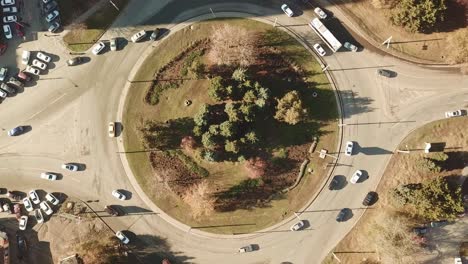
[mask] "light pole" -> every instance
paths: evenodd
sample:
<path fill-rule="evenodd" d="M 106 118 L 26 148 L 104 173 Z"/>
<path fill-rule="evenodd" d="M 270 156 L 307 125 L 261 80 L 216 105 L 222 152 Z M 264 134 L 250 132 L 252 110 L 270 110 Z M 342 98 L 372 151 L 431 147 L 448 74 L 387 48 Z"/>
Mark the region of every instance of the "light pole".
<path fill-rule="evenodd" d="M 209 8 L 214 18 L 216 18 L 216 16 L 212 9 L 213 8 Z"/>
<path fill-rule="evenodd" d="M 116 4 L 111 0 L 108 1 L 114 6 L 117 11 L 120 11 L 118 7 L 117 8 Z"/>

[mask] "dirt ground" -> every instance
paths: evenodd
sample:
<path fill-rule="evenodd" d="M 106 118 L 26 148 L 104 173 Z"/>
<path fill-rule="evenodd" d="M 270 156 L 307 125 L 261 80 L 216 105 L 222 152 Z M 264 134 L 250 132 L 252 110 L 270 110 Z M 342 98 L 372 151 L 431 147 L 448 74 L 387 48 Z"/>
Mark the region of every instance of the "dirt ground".
<path fill-rule="evenodd" d="M 417 183 L 429 179 L 442 176 L 457 176 L 463 186 L 463 193 L 468 195 L 468 181 L 465 181 L 466 176 L 460 177 L 464 168 L 468 162 L 468 138 L 465 133 L 468 129 L 468 117 L 460 117 L 462 118 L 445 119 L 430 123 L 414 131 L 404 139 L 398 149 L 406 149 L 407 145 L 411 154 L 398 153 L 393 156 L 388 165 L 380 183 L 376 191 L 379 195 L 379 199 L 375 205 L 369 208 L 349 234 L 338 244 L 334 250 L 336 256 L 344 263 L 360 263 L 366 259 L 378 259 L 378 255 L 374 251 L 366 235 L 368 231 L 368 225 L 376 214 L 383 209 L 388 208 L 388 191 L 400 184 Z M 417 263 L 453 263 L 453 258 L 461 242 L 468 241 L 466 234 L 468 227 L 467 217 L 440 229 L 431 229 L 428 236 L 429 249 L 418 255 L 413 256 Z M 414 166 L 414 161 L 424 154 L 424 142 L 445 142 L 445 151 L 449 156 L 448 162 L 449 166 L 439 173 L 423 173 Z M 338 263 L 331 254 L 323 263 Z M 452 156 L 456 158 L 453 162 L 449 162 Z"/>

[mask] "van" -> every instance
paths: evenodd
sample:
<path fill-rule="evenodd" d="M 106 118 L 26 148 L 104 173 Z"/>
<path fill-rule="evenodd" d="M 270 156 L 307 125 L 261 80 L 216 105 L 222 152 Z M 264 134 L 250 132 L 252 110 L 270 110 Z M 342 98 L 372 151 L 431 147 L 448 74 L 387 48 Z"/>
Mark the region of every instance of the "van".
<path fill-rule="evenodd" d="M 146 36 L 146 31 L 144 30 L 142 30 L 138 32 L 131 37 L 132 42 L 134 42 L 134 43 L 141 40 L 142 39 Z"/>
<path fill-rule="evenodd" d="M 28 51 L 23 51 L 22 56 L 22 64 L 27 65 L 29 63 L 30 55 L 31 53 Z"/>

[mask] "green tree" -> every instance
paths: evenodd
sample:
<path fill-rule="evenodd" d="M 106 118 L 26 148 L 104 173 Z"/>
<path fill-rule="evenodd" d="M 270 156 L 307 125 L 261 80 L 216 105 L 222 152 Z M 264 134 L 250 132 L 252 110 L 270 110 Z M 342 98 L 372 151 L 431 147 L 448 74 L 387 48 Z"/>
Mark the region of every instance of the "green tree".
<path fill-rule="evenodd" d="M 204 64 L 198 60 L 194 60 L 188 69 L 189 72 L 192 77 L 198 79 L 202 78 L 204 73 L 205 73 L 205 68 L 206 68 L 205 64 Z"/>
<path fill-rule="evenodd" d="M 246 92 L 243 97 L 243 101 L 250 103 L 256 102 L 255 101 L 257 98 L 257 96 L 254 90 L 250 90 Z"/>
<path fill-rule="evenodd" d="M 203 104 L 200 108 L 198 112 L 196 113 L 194 117 L 194 121 L 195 125 L 202 127 L 207 126 L 209 120 L 208 120 L 210 113 L 210 109 L 209 105 L 205 104 Z"/>
<path fill-rule="evenodd" d="M 431 159 L 425 158 L 423 157 L 417 161 L 416 166 L 416 167 L 425 172 L 430 172 L 437 173 L 441 171 L 442 167 Z"/>
<path fill-rule="evenodd" d="M 242 112 L 244 120 L 248 122 L 252 122 L 255 120 L 256 114 L 256 105 L 254 104 L 245 104 L 245 103 L 240 106 L 240 111 Z"/>
<path fill-rule="evenodd" d="M 208 132 L 205 132 L 202 136 L 202 143 L 205 148 L 210 149 L 214 149 L 217 145 L 217 144 L 213 135 Z"/>
<path fill-rule="evenodd" d="M 203 154 L 203 158 L 207 161 L 213 162 L 217 160 L 217 154 L 213 151 L 209 150 L 205 150 Z"/>
<path fill-rule="evenodd" d="M 212 78 L 210 82 L 210 86 L 208 92 L 209 96 L 213 98 L 214 100 L 219 101 L 227 99 L 230 95 L 232 91 L 231 91 L 225 87 L 220 76 L 219 76 Z"/>
<path fill-rule="evenodd" d="M 240 111 L 239 110 L 239 104 L 229 102 L 227 103 L 226 103 L 224 111 L 228 115 L 229 121 L 234 122 L 240 121 L 241 115 Z"/>
<path fill-rule="evenodd" d="M 289 124 L 294 125 L 304 120 L 307 116 L 307 110 L 304 108 L 298 92 L 296 91 L 292 91 L 285 94 L 279 101 L 278 99 L 277 111 L 275 115 L 275 119 L 285 122 Z"/>
<path fill-rule="evenodd" d="M 203 133 L 203 131 L 201 127 L 199 126 L 195 126 L 193 129 L 193 131 L 194 135 L 198 137 L 202 135 Z"/>
<path fill-rule="evenodd" d="M 220 126 L 215 124 L 214 125 L 210 125 L 209 128 L 209 133 L 212 135 L 216 136 L 220 134 Z"/>
<path fill-rule="evenodd" d="M 255 144 L 259 142 L 259 139 L 256 132 L 255 131 L 251 131 L 245 134 L 245 141 L 252 144 Z"/>
<path fill-rule="evenodd" d="M 247 69 L 243 68 L 238 68 L 233 72 L 232 76 L 232 80 L 233 79 L 239 82 L 244 82 L 248 78 L 246 73 Z"/>
<path fill-rule="evenodd" d="M 236 130 L 237 126 L 232 122 L 228 121 L 224 121 L 226 122 L 221 123 L 220 128 L 220 134 L 225 137 L 227 138 L 231 138 L 232 137 L 236 134 Z"/>
<path fill-rule="evenodd" d="M 411 32 L 418 32 L 432 31 L 438 22 L 444 21 L 445 12 L 447 8 L 445 4 L 445 0 L 400 0 L 394 9 L 390 18 L 393 24 L 404 27 L 406 29 Z"/>
<path fill-rule="evenodd" d="M 236 153 L 237 154 L 240 150 L 239 142 L 236 140 L 232 141 L 226 140 L 225 149 L 228 152 Z"/>

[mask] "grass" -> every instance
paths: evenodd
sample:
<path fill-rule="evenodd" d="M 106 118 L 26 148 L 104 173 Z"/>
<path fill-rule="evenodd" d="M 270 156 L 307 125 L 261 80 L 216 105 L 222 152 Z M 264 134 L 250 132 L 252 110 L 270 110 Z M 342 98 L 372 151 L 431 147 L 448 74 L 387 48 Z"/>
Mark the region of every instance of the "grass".
<path fill-rule="evenodd" d="M 84 21 L 83 25 L 75 25 L 75 28 L 73 28 L 65 35 L 63 39 L 66 44 L 71 51 L 76 52 L 82 52 L 87 50 L 92 47 L 97 40 L 101 37 L 117 17 L 121 13 L 116 10 L 114 6 L 108 2 L 107 2 Z M 128 2 L 128 0 L 114 0 L 113 2 L 118 6 L 121 11 L 124 8 Z"/>
<path fill-rule="evenodd" d="M 305 175 L 298 187 L 286 195 L 277 197 L 266 207 L 251 210 L 239 209 L 235 211 L 218 213 L 210 216 L 193 219 L 189 213 L 190 208 L 175 195 L 167 191 L 162 183 L 158 185 L 149 185 L 151 175 L 154 175 L 146 152 L 126 154 L 131 167 L 140 185 L 150 198 L 164 211 L 181 222 L 204 231 L 227 234 L 252 232 L 272 225 L 291 215 L 305 205 L 317 188 L 327 171 L 324 161 L 315 156 L 311 156 L 313 173 Z M 151 106 L 143 103 L 146 92 L 150 84 L 143 82 L 132 83 L 131 92 L 126 100 L 126 110 L 123 119 L 127 129 L 123 135 L 126 151 L 142 150 L 142 144 L 138 136 L 138 127 L 145 118 L 151 116 L 152 119 L 163 121 L 170 119 L 193 116 L 203 103 L 213 103 L 206 93 L 207 80 L 197 80 L 193 81 L 185 81 L 182 86 L 176 89 L 165 90 L 161 95 L 159 105 Z M 336 105 L 333 92 L 325 75 L 323 75 L 320 66 L 306 50 L 291 37 L 277 29 L 269 33 L 278 41 L 270 43 L 284 52 L 309 73 L 308 81 L 318 84 L 321 94 L 317 100 L 323 100 L 322 104 L 329 103 L 327 107 L 329 111 L 314 108 L 314 111 L 322 111 L 315 116 L 325 115 L 320 120 L 320 130 L 331 132 L 321 137 L 318 148 L 335 149 L 337 137 L 336 128 Z M 201 22 L 193 25 L 192 29 L 186 28 L 170 36 L 158 45 L 144 63 L 145 67 L 136 74 L 134 81 L 145 80 L 151 80 L 154 73 L 169 62 L 193 42 L 206 38 L 210 35 L 213 27 L 221 22 L 228 23 L 255 30 L 271 30 L 271 26 L 250 20 L 236 19 L 220 19 Z M 241 163 L 233 162 L 210 163 L 202 160 L 195 156 L 195 162 L 210 172 L 209 179 L 215 189 L 223 189 L 230 185 L 236 190 L 247 187 L 244 168 Z M 186 107 L 183 103 L 187 99 L 192 100 L 192 105 Z"/>
<path fill-rule="evenodd" d="M 468 150 L 468 139 L 464 133 L 468 128 L 468 117 L 445 119 L 427 124 L 414 131 L 405 138 L 400 144 L 399 149 L 406 149 L 406 144 L 410 150 L 419 148 L 409 154 L 395 154 L 391 159 L 377 188 L 379 199 L 373 210 L 367 210 L 355 227 L 351 231 L 336 247 L 335 251 L 340 252 L 358 252 L 372 243 L 367 240 L 368 225 L 376 213 L 383 210 L 388 210 L 389 206 L 389 198 L 388 191 L 401 184 L 416 183 L 437 177 L 453 175 L 461 175 L 461 169 L 450 170 L 439 173 L 425 173 L 417 168 L 417 162 L 420 158 L 423 152 L 424 142 L 446 142 L 446 152 L 451 151 L 462 152 L 466 153 Z M 364 258 L 376 258 L 376 254 L 355 253 L 357 254 L 337 254 L 343 263 L 358 263 Z"/>

